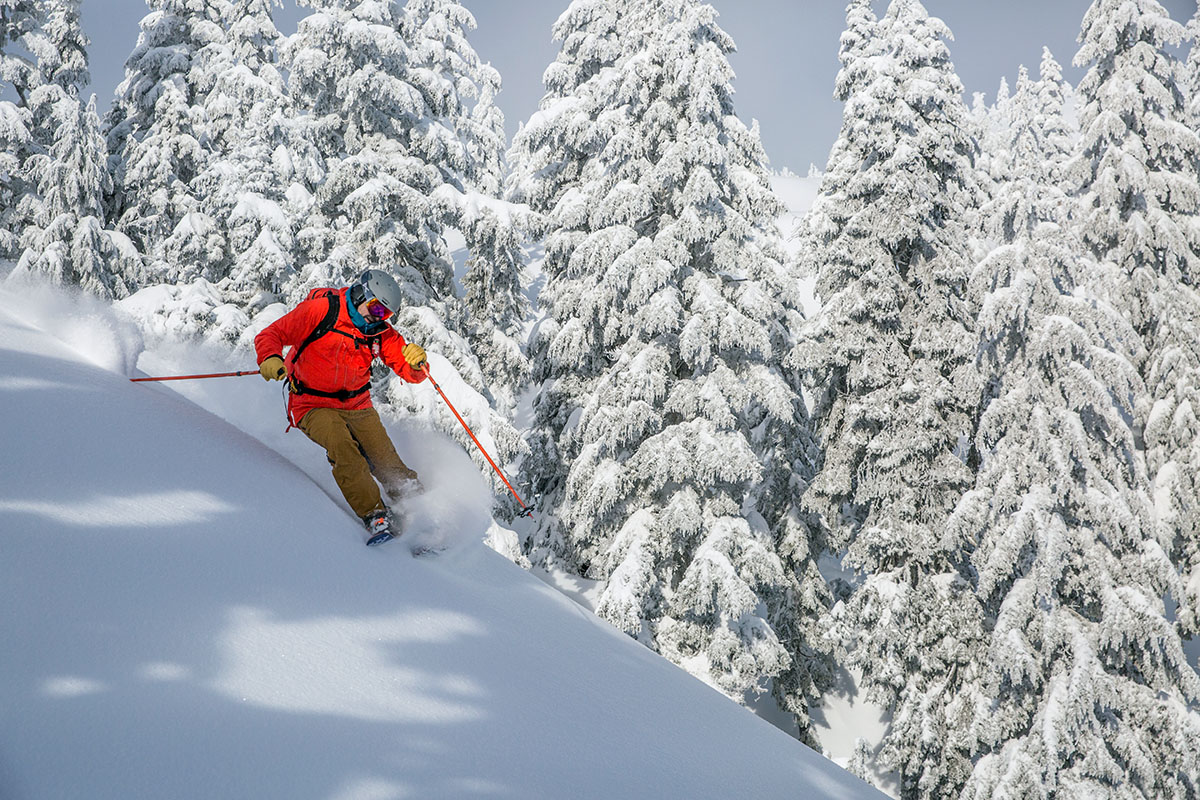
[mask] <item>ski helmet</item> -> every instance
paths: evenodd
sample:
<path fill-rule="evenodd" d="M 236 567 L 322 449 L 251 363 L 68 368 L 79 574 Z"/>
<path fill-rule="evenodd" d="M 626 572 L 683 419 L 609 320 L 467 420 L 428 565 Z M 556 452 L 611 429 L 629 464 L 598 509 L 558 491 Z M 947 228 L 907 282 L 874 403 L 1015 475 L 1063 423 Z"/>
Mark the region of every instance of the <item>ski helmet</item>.
<path fill-rule="evenodd" d="M 360 277 L 352 289 L 351 301 L 356 305 L 375 298 L 393 313 L 389 320 L 394 321 L 403 303 L 403 296 L 402 291 L 393 277 L 384 271 L 375 269 L 368 269 Z"/>

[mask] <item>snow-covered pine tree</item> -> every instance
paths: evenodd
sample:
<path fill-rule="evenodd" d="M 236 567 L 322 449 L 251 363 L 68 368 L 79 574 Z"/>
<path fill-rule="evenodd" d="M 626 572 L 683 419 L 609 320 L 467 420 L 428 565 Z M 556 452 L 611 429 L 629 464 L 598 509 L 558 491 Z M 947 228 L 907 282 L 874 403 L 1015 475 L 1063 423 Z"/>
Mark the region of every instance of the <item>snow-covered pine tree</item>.
<path fill-rule="evenodd" d="M 623 312 L 633 318 L 621 354 L 637 359 L 666 347 L 673 356 L 650 381 L 668 388 L 662 421 L 621 444 L 603 432 L 595 441 L 619 462 L 628 446 L 626 508 L 639 515 L 648 508 L 639 500 L 653 497 L 663 515 L 639 544 L 625 525 L 601 560 L 627 576 L 651 565 L 655 571 L 666 603 L 659 626 L 659 648 L 679 664 L 702 656 L 710 677 L 729 694 L 758 689 L 769 675 L 775 700 L 796 719 L 802 738 L 810 739 L 808 707 L 831 682 L 830 665 L 815 624 L 829 602 L 815 562 L 824 545 L 797 502 L 812 471 L 813 448 L 799 380 L 791 381 L 780 366 L 802 321 L 793 274 L 786 268 L 781 236 L 775 224 L 783 206 L 770 189 L 758 127 L 746 128 L 735 115 L 728 58 L 735 44 L 717 25 L 713 7 L 689 0 L 665 3 L 665 25 L 655 30 L 651 54 L 659 82 L 640 123 L 655 162 L 644 182 L 644 200 L 618 186 L 610 196 L 612 213 L 654 243 L 648 254 L 657 266 L 644 271 L 638 242 L 605 278 L 631 288 Z M 632 555 L 625 547 L 670 543 L 696 544 L 688 561 Z M 741 452 L 758 462 L 759 480 L 717 466 L 724 454 Z M 608 395 L 607 408 L 590 417 L 598 404 L 589 404 L 580 423 L 586 426 L 623 412 L 621 396 Z M 696 461 L 676 492 L 678 447 L 694 453 Z M 692 535 L 686 513 L 693 491 L 700 495 L 701 529 Z M 622 613 L 624 586 L 601 595 L 600 608 Z M 577 462 L 581 478 L 595 465 L 605 471 L 608 459 L 589 455 Z M 613 364 L 600 391 L 626 384 Z M 772 637 L 782 644 L 787 661 L 777 673 Z M 714 434 L 710 442 L 691 442 L 696 429 Z M 682 510 L 684 526 L 672 530 L 672 517 Z M 645 199 L 659 212 L 644 221 Z M 595 496 L 587 489 L 576 496 L 585 504 Z M 769 632 L 748 616 L 763 614 Z M 675 275 L 655 274 L 669 263 Z"/>
<path fill-rule="evenodd" d="M 998 165 L 1006 161 L 999 154 L 1007 140 L 1010 96 L 1009 86 L 1005 77 L 1001 77 L 994 103 L 981 109 L 982 113 L 977 118 L 973 113 L 980 144 L 980 151 L 977 163 L 981 182 L 986 186 L 990 194 L 995 188 L 996 184 L 1005 181 L 1008 177 L 997 173 Z"/>
<path fill-rule="evenodd" d="M 846 193 L 853 176 L 858 173 L 867 154 L 856 136 L 852 135 L 844 115 L 843 131 L 833 145 L 812 210 L 800 222 L 795 234 L 805 245 L 799 250 L 799 264 L 803 271 L 818 279 L 818 294 L 827 299 L 831 296 L 831 289 L 820 284 L 820 280 L 829 280 L 830 274 L 821 274 L 819 267 L 830 263 L 819 250 L 815 240 L 826 234 L 833 234 L 839 226 L 836 221 L 843 212 L 837 211 L 843 204 L 857 204 Z M 841 67 L 835 79 L 834 97 L 845 104 L 858 97 L 874 79 L 875 57 L 880 55 L 882 45 L 876 30 L 879 21 L 872 10 L 870 0 L 851 0 L 846 9 L 846 29 L 840 37 L 839 56 Z"/>
<path fill-rule="evenodd" d="M 1030 91 L 1034 93 L 1036 106 L 1042 109 L 1044 116 L 1039 122 L 1044 149 L 1050 154 L 1043 162 L 1043 168 L 1049 171 L 1044 181 L 1060 189 L 1065 185 L 1067 154 L 1073 152 L 1079 137 L 1078 128 L 1067 113 L 1067 108 L 1074 100 L 1074 90 L 1063 77 L 1062 68 L 1048 47 L 1043 47 L 1042 59 L 1039 66 L 1039 80 L 1031 84 Z M 1062 191 L 1056 191 L 1053 195 L 1061 205 L 1059 221 L 1066 223 L 1074 209 L 1074 202 L 1064 197 Z"/>
<path fill-rule="evenodd" d="M 581 178 L 608 139 L 623 129 L 613 124 L 608 102 L 616 82 L 601 76 L 613 76 L 627 54 L 640 48 L 643 25 L 637 24 L 632 7 L 609 0 L 573 0 L 552 28 L 552 39 L 561 42 L 559 53 L 542 75 L 546 91 L 535 114 L 518 129 L 509 152 L 508 198 L 543 214 L 544 225 L 535 231 L 545 249 L 541 267 L 548 280 L 538 295 L 542 309 L 569 308 L 571 300 L 557 301 L 553 297 L 569 271 L 574 249 L 589 233 Z M 557 363 L 550 347 L 561 331 L 555 314 L 549 311 L 536 329 L 529 346 L 533 381 L 541 384 L 533 406 L 534 418 L 527 437 L 531 452 L 523 468 L 543 509 L 560 508 L 568 471 L 578 452 L 570 437 L 562 436 L 572 417 L 588 401 L 605 360 L 601 346 L 590 329 L 579 330 L 566 358 Z M 539 529 L 522 544 L 536 562 L 565 554 L 565 537 L 558 514 L 541 514 Z M 565 311 L 563 320 L 574 325 Z"/>
<path fill-rule="evenodd" d="M 996 196 L 987 203 L 981 215 L 985 236 L 993 247 L 1012 243 L 1020 236 L 1028 236 L 1027 221 L 1036 214 L 1040 220 L 1068 224 L 1072 202 L 1062 189 L 1066 161 L 1073 149 L 1076 135 L 1069 127 L 1065 112 L 1069 88 L 1063 81 L 1061 67 L 1048 49 L 1044 47 L 1039 80 L 1031 80 L 1025 67 L 1020 67 L 1016 92 L 1008 101 L 1005 111 L 1006 129 L 994 133 L 992 162 L 1000 179 L 996 185 Z M 1025 172 L 1027 161 L 1033 158 L 1029 151 L 1042 152 L 1043 158 L 1035 177 Z M 1014 187 L 1029 188 L 1033 185 L 1050 187 L 1044 192 L 1038 193 L 1016 191 Z M 1050 202 L 1058 203 L 1054 209 L 1035 208 Z M 1033 118 L 1040 114 L 1035 125 Z"/>
<path fill-rule="evenodd" d="M 525 213 L 512 214 L 512 209 L 503 202 L 477 194 L 454 196 L 456 226 L 465 228 L 469 254 L 462 280 L 466 335 L 472 350 L 478 358 L 489 394 L 497 408 L 510 416 L 514 413 L 519 389 L 528 381 L 529 363 L 522 346 L 525 335 L 524 324 L 530 312 L 530 303 L 523 293 L 522 274 L 524 259 L 522 247 L 523 231 L 528 229 Z"/>
<path fill-rule="evenodd" d="M 39 10 L 40 17 L 36 35 L 27 38 L 36 69 L 24 96 L 27 100 L 30 115 L 34 154 L 39 157 L 49 152 L 56 142 L 56 136 L 64 120 L 64 114 L 57 106 L 65 97 L 79 98 L 90 81 L 87 58 L 88 41 L 82 30 L 80 15 L 80 0 L 44 0 Z M 39 182 L 38 177 L 32 177 L 34 184 Z M 41 169 L 40 164 L 31 169 Z"/>
<path fill-rule="evenodd" d="M 1061 72 L 1047 52 L 1039 82 L 1030 81 L 1023 69 L 1010 105 L 1010 134 L 1004 148 L 1006 181 L 984 215 L 997 221 L 1005 242 L 976 267 L 970 284 L 982 310 L 979 319 L 980 366 L 989 387 L 976 443 L 982 461 L 974 488 L 963 497 L 949 525 L 949 536 L 975 551 L 979 596 L 986 606 L 988 643 L 970 672 L 977 682 L 969 688 L 980 754 L 962 797 L 1191 797 L 1200 789 L 1200 758 L 1191 743 L 1200 738 L 1199 680 L 1188 665 L 1178 635 L 1166 618 L 1162 595 L 1178 586 L 1166 552 L 1154 541 L 1152 508 L 1129 420 L 1141 380 L 1124 352 L 1132 332 L 1117 310 L 1076 289 L 1094 268 L 1067 222 L 1070 203 L 1060 183 L 1070 144 L 1064 133 Z"/>
<path fill-rule="evenodd" d="M 28 196 L 32 185 L 23 169 L 23 163 L 30 153 L 32 138 L 29 131 L 29 114 L 27 109 L 9 101 L 0 101 L 0 260 L 15 260 L 20 254 L 20 235 L 24 227 L 19 206 L 21 199 Z"/>
<path fill-rule="evenodd" d="M 1161 328 L 1152 299 L 1165 282 L 1197 285 L 1200 234 L 1193 224 L 1200 201 L 1194 173 L 1200 150 L 1200 137 L 1188 127 L 1187 90 L 1180 84 L 1181 68 L 1172 50 L 1184 37 L 1184 27 L 1172 20 L 1156 0 L 1136 0 L 1131 7 L 1113 0 L 1095 0 L 1084 16 L 1076 65 L 1089 68 L 1080 85 L 1082 139 L 1080 152 L 1071 165 L 1071 177 L 1077 181 L 1085 241 L 1097 256 L 1117 264 L 1131 280 L 1125 280 L 1121 306 L 1153 354 Z"/>
<path fill-rule="evenodd" d="M 1176 380 L 1178 402 L 1159 404 L 1161 425 L 1153 427 L 1174 442 L 1178 454 L 1173 465 L 1166 470 L 1166 481 L 1161 468 L 1157 475 L 1157 482 L 1173 484 L 1175 489 L 1170 512 L 1164 520 L 1178 527 L 1175 560 L 1184 577 L 1184 596 L 1179 615 L 1183 623 L 1182 627 L 1190 637 L 1200 636 L 1200 515 L 1200 479 L 1200 421 L 1200 396 L 1195 387 L 1200 386 L 1200 377 L 1195 370 L 1195 361 L 1190 361 L 1186 381 Z M 1188 93 L 1191 128 L 1200 136 L 1200 2 L 1187 27 L 1187 35 L 1191 43 L 1188 57 L 1182 65 L 1181 87 Z M 1166 357 L 1163 372 L 1177 371 L 1181 365 L 1177 349 Z M 1192 272 L 1190 287 L 1193 292 L 1193 309 L 1200 283 L 1200 275 Z M 1190 503 L 1179 503 L 1189 490 L 1193 499 Z M 1181 446 L 1190 440 L 1192 444 L 1184 450 Z M 1167 412 L 1172 412 L 1168 430 Z"/>
<path fill-rule="evenodd" d="M 1137 426 L 1140 430 L 1159 523 L 1156 539 L 1173 553 L 1190 584 L 1180 601 L 1179 618 L 1186 631 L 1200 632 L 1200 408 L 1200 293 L 1200 134 L 1191 126 L 1179 62 L 1172 48 L 1185 36 L 1183 26 L 1172 20 L 1157 0 L 1095 0 L 1084 15 L 1075 65 L 1088 69 L 1079 87 L 1082 136 L 1079 151 L 1069 167 L 1079 197 L 1081 237 L 1104 267 L 1098 291 L 1122 311 L 1139 336 L 1145 355 L 1136 363 L 1146 391 L 1136 404 Z"/>
<path fill-rule="evenodd" d="M 45 6 L 35 0 L 0 0 L 0 81 L 10 85 L 17 102 L 0 101 L 0 201 L 0 259 L 15 260 L 21 255 L 21 235 L 27 225 L 37 216 L 39 203 L 35 180 L 27 173 L 26 162 L 31 156 L 44 151 L 44 146 L 34 134 L 34 124 L 30 104 L 30 94 L 42 81 L 34 53 L 46 51 L 42 29 L 45 18 Z"/>
<path fill-rule="evenodd" d="M 443 181 L 440 167 L 417 157 L 408 146 L 413 134 L 410 129 L 429 117 L 422 92 L 412 83 L 413 57 L 401 33 L 402 11 L 395 1 L 369 2 L 358 0 L 306 0 L 312 10 L 283 48 L 284 67 L 290 74 L 290 91 L 298 112 L 308 116 L 329 174 L 316 191 L 317 209 L 327 220 L 333 234 L 328 252 L 318 255 L 347 280 L 369 264 L 394 266 L 403 287 L 415 306 L 453 297 L 452 272 L 438 214 L 429 195 Z M 310 281 L 302 278 L 292 292 L 303 293 Z M 445 130 L 439 141 L 445 145 L 453 136 Z"/>
<path fill-rule="evenodd" d="M 295 266 L 294 224 L 290 213 L 305 210 L 294 206 L 288 196 L 302 158 L 293 152 L 289 101 L 276 54 L 282 38 L 272 20 L 272 7 L 278 0 L 233 0 L 227 7 L 227 38 L 216 39 L 204 48 L 193 72 L 198 101 L 207 122 L 211 157 L 192 183 L 202 212 L 219 226 L 222 238 L 227 244 L 227 256 L 210 277 L 224 279 L 223 287 L 228 296 L 256 309 L 280 299 Z M 304 189 L 298 194 L 302 204 L 309 194 Z"/>
<path fill-rule="evenodd" d="M 206 164 L 207 134 L 202 113 L 196 106 L 192 72 L 199 51 L 224 35 L 222 24 L 227 17 L 226 0 L 150 0 L 151 12 L 141 20 L 137 45 L 125 63 L 126 74 L 105 122 L 114 188 L 107 202 L 108 215 L 117 230 L 128 236 L 146 257 L 146 267 L 142 274 L 126 276 L 131 285 L 141 286 L 160 282 L 186 282 L 198 277 L 217 277 L 226 246 L 214 221 L 201 212 L 191 184 Z"/>
<path fill-rule="evenodd" d="M 1190 92 L 1190 108 L 1194 130 L 1200 131 L 1200 3 L 1197 3 L 1197 10 L 1188 24 L 1187 35 L 1190 42 L 1189 54 L 1184 66 L 1184 73 L 1187 77 L 1186 85 Z"/>
<path fill-rule="evenodd" d="M 457 0 L 408 0 L 404 8 L 403 35 L 410 48 L 414 83 L 431 102 L 429 113 L 438 123 L 413 132 L 413 138 L 426 141 L 420 149 L 432 155 L 440 152 L 446 173 L 494 198 L 500 191 L 505 146 L 504 117 L 494 101 L 502 83 L 498 72 L 488 64 L 482 63 L 467 39 L 469 32 L 477 27 L 474 18 Z"/>
<path fill-rule="evenodd" d="M 546 315 L 530 345 L 534 381 L 540 382 L 529 439 L 532 452 L 524 468 L 544 509 L 561 508 L 568 473 L 580 450 L 569 431 L 576 427 L 579 411 L 595 393 L 596 383 L 608 364 L 605 346 L 595 325 L 576 320 L 576 302 L 603 273 L 615 251 L 606 258 L 607 242 L 592 233 L 588 203 L 611 190 L 596 179 L 606 178 L 613 185 L 623 181 L 631 188 L 638 175 L 626 164 L 601 163 L 601 151 L 611 138 L 626 151 L 630 134 L 620 109 L 625 100 L 616 93 L 629 85 L 617 78 L 629 54 L 640 51 L 646 24 L 639 20 L 635 6 L 610 0 L 574 0 L 552 27 L 553 39 L 562 43 L 558 54 L 542 75 L 546 91 L 538 110 L 515 135 L 510 153 L 509 198 L 544 215 L 542 268 L 548 280 L 538 296 Z M 567 538 L 558 514 L 542 514 L 540 528 L 524 545 L 535 561 L 568 556 Z M 574 251 L 590 237 L 589 253 Z"/>
<path fill-rule="evenodd" d="M 995 142 L 998 146 L 1004 143 L 1005 135 L 1008 130 L 1011 119 L 1009 106 L 1011 99 L 1010 89 L 1006 77 L 1001 76 L 995 101 L 989 114 L 991 121 L 989 132 L 995 134 L 1000 138 Z"/>
<path fill-rule="evenodd" d="M 403 12 L 394 0 L 363 2 L 359 0 L 306 0 L 312 10 L 285 44 L 282 64 L 288 72 L 292 99 L 326 168 L 322 182 L 314 187 L 314 213 L 323 218 L 325 252 L 312 249 L 308 256 L 318 265 L 292 283 L 291 294 L 298 299 L 311 285 L 353 278 L 369 264 L 394 270 L 413 307 L 439 304 L 439 316 L 447 319 L 444 306 L 453 293 L 451 262 L 431 193 L 443 180 L 438 164 L 425 162 L 409 149 L 410 130 L 428 118 L 423 93 L 411 82 L 416 66 L 402 34 Z M 439 142 L 446 143 L 453 136 L 444 130 Z"/>
<path fill-rule="evenodd" d="M 35 29 L 23 42 L 36 60 L 22 94 L 28 104 L 24 161 L 20 168 L 27 195 L 16 202 L 15 215 L 23 223 L 22 242 L 24 247 L 13 278 L 38 275 L 57 285 L 78 286 L 101 297 L 124 297 L 128 290 L 113 268 L 128 265 L 126 247 L 104 225 L 103 198 L 109 186 L 104 140 L 100 133 L 94 98 L 84 106 L 78 96 L 89 80 L 87 53 L 88 41 L 81 28 L 79 0 L 47 0 L 40 7 Z"/>
<path fill-rule="evenodd" d="M 413 79 L 427 100 L 431 121 L 414 134 L 428 160 L 440 163 L 446 178 L 436 197 L 443 204 L 445 224 L 463 233 L 469 256 L 462 280 L 466 337 L 478 359 L 491 395 L 500 408 L 510 413 L 515 405 L 515 392 L 528 373 L 528 362 L 522 350 L 523 324 L 530 310 L 520 282 L 523 259 L 520 230 L 525 211 L 500 200 L 506 143 L 503 114 L 494 102 L 502 81 L 497 71 L 480 60 L 468 41 L 468 32 L 477 26 L 472 15 L 456 0 L 409 0 L 405 8 L 404 33 L 414 60 Z"/>
<path fill-rule="evenodd" d="M 314 286 L 345 284 L 368 267 L 381 267 L 395 274 L 407 299 L 396 325 L 405 336 L 448 359 L 468 387 L 486 396 L 487 390 L 480 365 L 467 340 L 462 302 L 456 293 L 450 252 L 445 239 L 447 192 L 465 189 L 455 165 L 465 163 L 463 139 L 435 111 L 443 106 L 444 77 L 434 80 L 404 37 L 404 13 L 394 0 L 304 0 L 311 11 L 284 46 L 282 56 L 293 104 L 301 118 L 301 128 L 323 165 L 324 179 L 313 187 L 312 219 L 299 234 L 300 244 L 313 263 L 301 269 L 287 291 L 293 302 Z M 442 428 L 464 443 L 481 467 L 492 474 L 447 409 L 400 379 L 393 379 L 382 393 L 393 410 L 434 415 Z M 487 411 L 487 419 L 466 418 L 475 430 L 488 429 L 492 453 L 504 464 L 521 451 L 521 439 L 511 424 L 495 411 Z M 505 509 L 507 492 L 496 480 L 498 508 Z"/>
<path fill-rule="evenodd" d="M 101 297 L 120 299 L 129 293 L 120 275 L 114 274 L 113 264 L 123 265 L 124 252 L 104 225 L 103 198 L 109 183 L 104 142 L 93 96 L 86 106 L 81 105 L 72 86 L 69 92 L 60 91 L 48 121 L 53 124 L 54 143 L 48 153 L 30 158 L 31 176 L 36 179 L 41 200 L 40 216 L 26 229 L 24 239 L 28 243 L 13 276 L 38 275 L 59 286 L 78 286 Z"/>
<path fill-rule="evenodd" d="M 826 602 L 813 563 L 819 548 L 795 503 L 810 456 L 803 400 L 778 366 L 800 317 L 774 221 L 782 207 L 769 190 L 758 131 L 744 127 L 734 114 L 727 56 L 734 44 L 717 25 L 712 7 L 688 0 L 642 4 L 575 2 L 554 27 L 564 49 L 545 75 L 549 93 L 514 145 L 514 194 L 550 218 L 546 267 L 547 335 L 538 351 L 538 374 L 545 381 L 536 401 L 541 448 L 536 480 L 543 508 L 562 523 L 532 542 L 537 558 L 559 557 L 570 568 L 603 582 L 597 613 L 738 700 L 770 686 L 781 706 L 794 713 L 802 736 L 809 736 L 807 706 L 829 677 L 812 625 Z"/>
<path fill-rule="evenodd" d="M 600 77 L 641 47 L 642 26 L 636 24 L 635 9 L 614 0 L 573 0 L 551 29 L 553 40 L 563 42 L 554 62 L 544 71 L 543 80 L 546 91 L 537 111 L 518 131 L 510 151 L 509 196 L 536 209 L 551 210 L 575 188 L 587 163 L 601 150 L 604 134 L 616 132 L 602 127 L 599 118 L 614 84 Z M 565 271 L 571 245 L 565 244 L 565 254 L 551 244 L 564 230 L 564 219 L 547 220 L 548 237 L 545 268 L 558 275 Z"/>
<path fill-rule="evenodd" d="M 40 84 L 53 84 L 68 93 L 72 87 L 79 93 L 90 83 L 87 50 L 89 42 L 82 29 L 81 18 L 81 0 L 42 0 L 42 11 L 46 17 L 41 26 L 41 36 L 35 38 L 32 55 L 36 58 Z"/>
<path fill-rule="evenodd" d="M 67 97 L 79 98 L 89 79 L 86 49 L 88 42 L 81 29 L 79 0 L 46 0 L 40 7 L 36 34 L 26 38 L 36 68 L 23 94 L 29 110 L 32 160 L 25 163 L 31 181 L 35 186 L 41 182 L 36 172 L 44 172 L 42 160 L 56 143 L 56 137 L 66 117 L 75 115 L 57 107 Z M 42 200 L 39 192 L 29 207 L 35 216 L 44 219 L 47 214 L 54 214 L 40 207 Z M 35 223 L 32 216 L 28 222 Z"/>
<path fill-rule="evenodd" d="M 1002 152 L 1005 146 L 1008 128 L 1008 106 L 1011 101 L 1007 79 L 1002 76 L 997 92 L 995 102 L 988 106 L 983 93 L 976 93 L 969 117 L 972 124 L 972 134 L 980 144 L 975 161 L 975 179 L 978 185 L 981 204 L 987 204 L 995 195 L 999 186 L 1009 178 L 1000 172 L 1009 161 Z M 983 215 L 974 215 L 972 224 L 968 226 L 970 260 L 975 263 L 983 259 L 995 244 L 995 240 L 988 234 L 994 227 L 993 221 Z"/>
<path fill-rule="evenodd" d="M 335 246 L 335 226 L 318 194 L 328 175 L 331 164 L 327 159 L 337 159 L 344 150 L 341 143 L 342 122 L 335 99 L 338 88 L 336 75 L 321 76 L 325 55 L 323 49 L 325 32 L 333 23 L 323 6 L 296 1 L 311 8 L 313 13 L 300 21 L 296 33 L 281 40 L 278 55 L 280 68 L 288 77 L 286 92 L 290 105 L 291 129 L 289 135 L 293 154 L 294 181 L 289 190 L 297 229 L 295 235 L 296 273 L 285 290 L 290 299 L 298 299 L 309 289 L 322 283 L 321 274 L 328 275 L 330 280 L 341 280 L 352 271 L 330 262 Z M 298 77 L 301 73 L 311 74 L 311 80 L 307 90 L 301 88 Z M 343 51 L 334 51 L 341 58 Z M 305 98 L 304 91 L 312 92 Z"/>
<path fill-rule="evenodd" d="M 803 227 L 802 262 L 815 277 L 822 310 L 806 328 L 792 359 L 813 391 L 813 423 L 825 456 L 804 500 L 827 524 L 832 545 L 863 578 L 853 594 L 830 618 L 830 635 L 846 645 L 848 665 L 860 670 L 869 695 L 893 710 L 894 720 L 879 756 L 887 768 L 899 771 L 902 797 L 951 794 L 969 772 L 969 745 L 961 734 L 965 709 L 958 693 L 980 635 L 980 613 L 968 584 L 967 551 L 943 537 L 947 517 L 972 480 L 969 449 L 981 387 L 974 362 L 973 318 L 966 296 L 969 257 L 965 245 L 971 213 L 980 201 L 972 160 L 977 147 L 945 41 L 951 32 L 914 0 L 894 0 L 883 19 L 875 22 L 867 0 L 850 4 L 836 96 L 845 102 L 843 127 L 818 197 Z"/>
<path fill-rule="evenodd" d="M 42 27 L 45 19 L 45 4 L 40 0 L 0 0 L 0 80 L 10 84 L 17 98 L 17 105 L 25 108 L 28 104 L 28 93 L 42 82 L 36 63 L 36 55 L 39 50 L 44 51 Z"/>

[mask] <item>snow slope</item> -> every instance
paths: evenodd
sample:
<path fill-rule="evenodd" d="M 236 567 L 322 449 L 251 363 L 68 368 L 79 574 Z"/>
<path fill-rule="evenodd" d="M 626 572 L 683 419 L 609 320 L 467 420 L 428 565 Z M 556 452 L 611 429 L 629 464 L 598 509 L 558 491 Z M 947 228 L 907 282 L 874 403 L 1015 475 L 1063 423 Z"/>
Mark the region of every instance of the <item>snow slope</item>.
<path fill-rule="evenodd" d="M 487 490 L 477 472 L 457 468 L 448 441 L 433 441 L 421 467 L 435 472 L 426 519 L 454 524 L 451 549 L 436 559 L 412 559 L 400 542 L 373 550 L 361 546 L 363 533 L 310 470 L 320 451 L 300 450 L 306 469 L 243 431 L 283 429 L 278 399 L 228 410 L 242 415 L 243 432 L 162 384 L 132 384 L 124 376 L 142 349 L 135 332 L 102 307 L 62 300 L 33 315 L 29 299 L 0 288 L 0 439 L 4 464 L 0 498 L 0 795 L 7 800 L 54 798 L 568 798 L 850 798 L 879 796 L 873 789 L 617 632 L 485 546 Z M 254 377 L 228 379 L 229 391 L 273 393 Z M 39 318 L 75 348 L 33 325 Z M 410 446 L 413 431 L 396 431 Z"/>

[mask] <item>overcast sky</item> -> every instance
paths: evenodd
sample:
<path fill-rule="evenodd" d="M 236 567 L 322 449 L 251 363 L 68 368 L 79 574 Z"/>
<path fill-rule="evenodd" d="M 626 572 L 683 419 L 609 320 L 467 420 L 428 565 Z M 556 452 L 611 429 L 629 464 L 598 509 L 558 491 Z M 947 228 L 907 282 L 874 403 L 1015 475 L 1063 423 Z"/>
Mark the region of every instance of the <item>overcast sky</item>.
<path fill-rule="evenodd" d="M 839 38 L 845 24 L 843 0 L 708 0 L 720 14 L 718 22 L 739 48 L 729 57 L 735 73 L 736 113 L 748 124 L 756 118 L 772 167 L 806 173 L 811 162 L 822 169 L 840 126 L 841 107 L 832 97 Z M 956 38 L 950 45 L 952 58 L 966 89 L 968 105 L 975 91 L 993 97 L 1002 75 L 1014 84 L 1018 66 L 1025 63 L 1035 75 L 1043 46 L 1049 46 L 1064 68 L 1065 77 L 1074 84 L 1082 73 L 1072 67 L 1080 21 L 1091 0 L 924 0 L 928 11 L 946 22 Z M 509 136 L 535 111 L 544 91 L 540 78 L 559 50 L 550 33 L 552 24 L 569 4 L 569 0 L 460 0 L 474 15 L 479 26 L 469 38 L 477 53 L 501 72 L 504 87 L 497 101 L 504 112 Z M 83 22 L 92 43 L 90 52 L 93 87 L 102 114 L 123 74 L 124 61 L 136 43 L 139 21 L 147 12 L 146 0 L 83 0 Z M 295 0 L 284 0 L 276 15 L 276 25 L 285 35 L 293 32 L 306 9 L 296 9 Z M 1196 0 L 1160 0 L 1175 19 L 1185 23 L 1196 10 Z M 876 1 L 877 13 L 883 14 L 887 3 Z"/>

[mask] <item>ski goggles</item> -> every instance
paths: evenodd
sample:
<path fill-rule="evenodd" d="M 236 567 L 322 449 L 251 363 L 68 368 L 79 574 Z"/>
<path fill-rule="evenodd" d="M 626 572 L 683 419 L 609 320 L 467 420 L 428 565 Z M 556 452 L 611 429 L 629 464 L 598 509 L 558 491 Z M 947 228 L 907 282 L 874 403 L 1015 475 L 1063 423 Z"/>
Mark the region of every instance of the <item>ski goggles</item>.
<path fill-rule="evenodd" d="M 371 298 L 367 303 L 367 310 L 370 315 L 380 320 L 385 320 L 391 317 L 394 313 L 376 298 Z"/>

